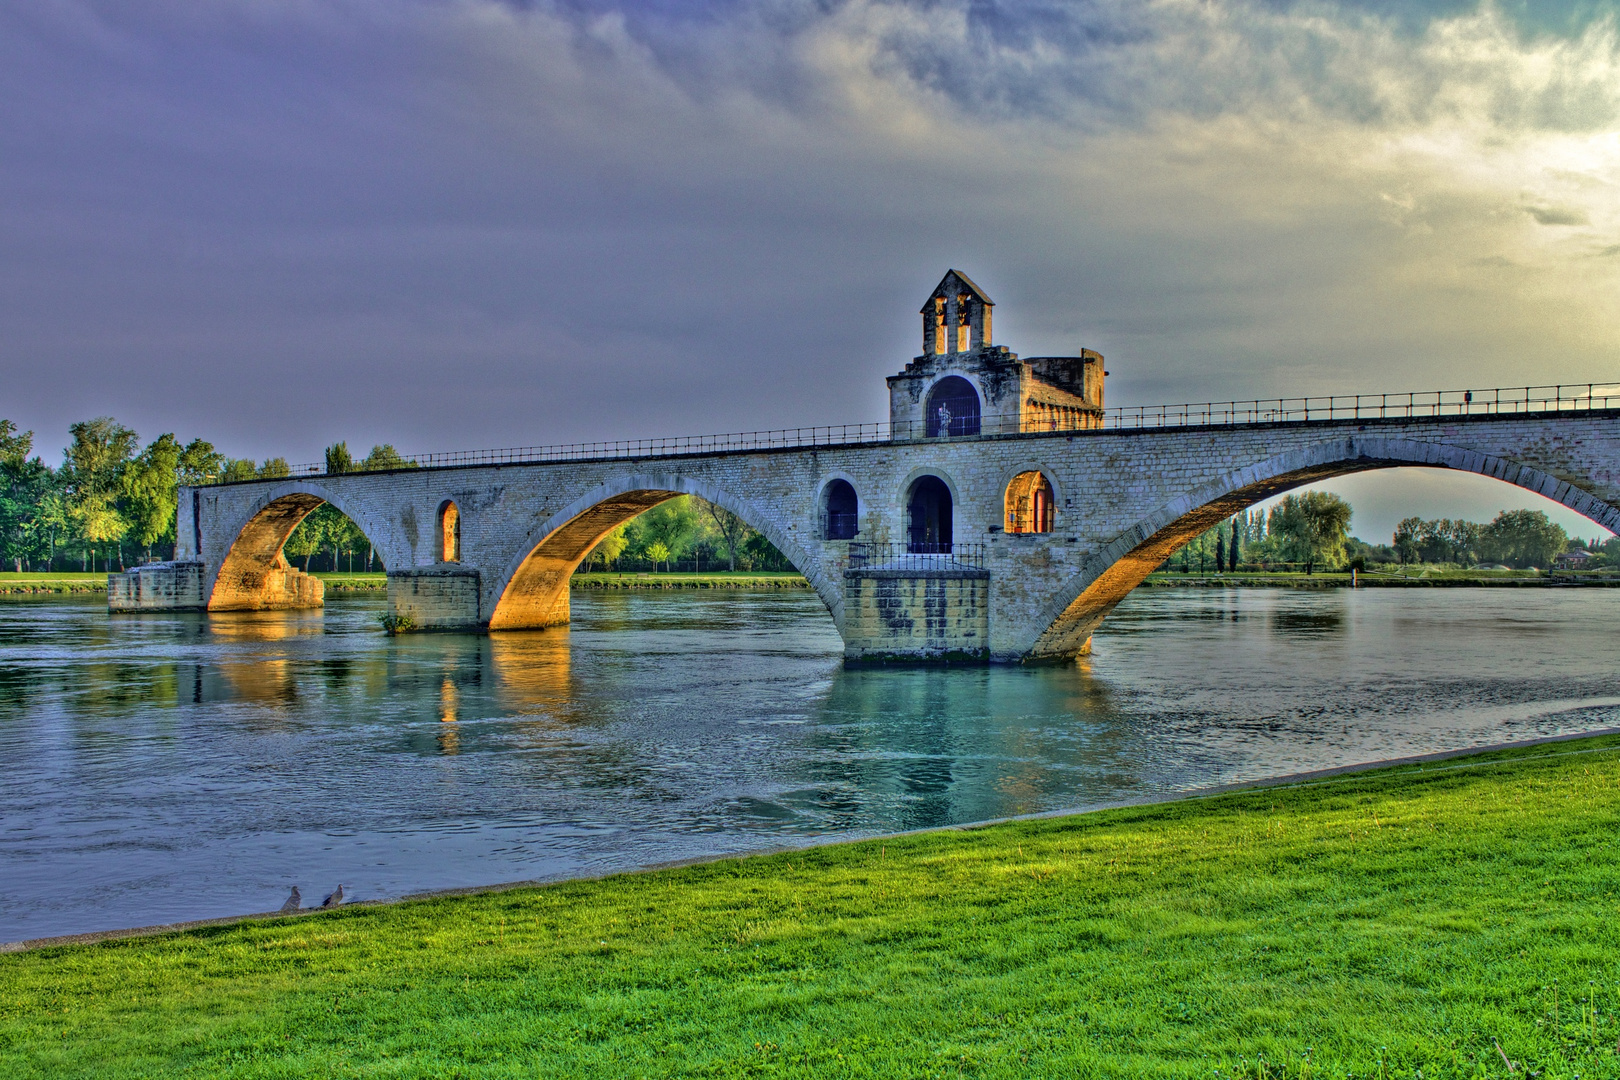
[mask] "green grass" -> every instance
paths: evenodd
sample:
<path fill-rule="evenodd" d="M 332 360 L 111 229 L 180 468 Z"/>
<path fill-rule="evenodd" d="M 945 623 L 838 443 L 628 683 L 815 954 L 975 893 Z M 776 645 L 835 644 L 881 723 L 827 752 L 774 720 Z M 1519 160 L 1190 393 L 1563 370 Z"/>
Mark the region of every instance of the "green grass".
<path fill-rule="evenodd" d="M 386 574 L 382 572 L 369 573 L 361 572 L 348 573 L 342 572 L 312 572 L 311 576 L 319 578 L 328 592 L 359 591 L 383 591 L 387 586 Z"/>
<path fill-rule="evenodd" d="M 108 571 L 92 572 L 0 572 L 0 594 L 76 593 L 85 592 L 105 592 Z"/>
<path fill-rule="evenodd" d="M 1616 1077 L 1620 968 L 1620 741 L 1612 737 L 1157 806 L 912 836 L 541 888 L 428 900 L 0 957 L 0 1076 L 638 1077 L 1418 1077 L 1507 1076 L 1495 1039 L 1525 1077 Z"/>

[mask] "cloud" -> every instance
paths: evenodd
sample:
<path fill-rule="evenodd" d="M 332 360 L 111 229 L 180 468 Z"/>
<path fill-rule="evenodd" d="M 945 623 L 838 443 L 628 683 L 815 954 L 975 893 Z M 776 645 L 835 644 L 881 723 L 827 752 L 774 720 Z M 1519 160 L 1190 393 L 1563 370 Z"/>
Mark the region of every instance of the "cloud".
<path fill-rule="evenodd" d="M 1586 381 L 1611 360 L 1620 320 L 1620 265 L 1590 257 L 1620 242 L 1620 42 L 1612 16 L 1553 32 L 1521 26 L 1495 7 L 1381 15 L 1346 6 L 1181 0 L 1051 3 L 740 0 L 703 7 L 408 0 L 116 4 L 50 0 L 0 13 L 0 357 L 22 424 L 46 432 L 109 410 L 142 429 L 211 435 L 236 452 L 309 458 L 335 438 L 427 448 L 840 422 L 883 415 L 883 378 L 915 353 L 915 303 L 948 264 L 970 271 L 999 302 L 998 336 L 1025 354 L 1098 347 L 1109 356 L 1115 402 L 1525 381 Z"/>

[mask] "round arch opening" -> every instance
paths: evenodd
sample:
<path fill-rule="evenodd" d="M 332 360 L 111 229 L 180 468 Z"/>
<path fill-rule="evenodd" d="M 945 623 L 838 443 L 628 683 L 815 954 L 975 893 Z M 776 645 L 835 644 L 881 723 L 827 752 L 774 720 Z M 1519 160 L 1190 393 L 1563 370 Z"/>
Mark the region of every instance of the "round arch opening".
<path fill-rule="evenodd" d="M 950 489 L 940 477 L 924 474 L 910 486 L 907 499 L 908 551 L 912 553 L 935 554 L 951 553 L 953 543 L 953 501 Z"/>
<path fill-rule="evenodd" d="M 461 520 L 458 507 L 454 501 L 447 500 L 441 504 L 438 514 L 439 562 L 455 563 L 460 561 L 461 551 Z"/>
<path fill-rule="evenodd" d="M 959 376 L 949 376 L 936 383 L 930 391 L 926 407 L 927 437 L 949 437 L 979 435 L 981 430 L 980 398 L 972 383 Z"/>
<path fill-rule="evenodd" d="M 845 479 L 833 479 L 824 488 L 822 503 L 822 535 L 825 540 L 848 540 L 854 538 L 858 531 L 858 500 L 854 487 Z"/>
<path fill-rule="evenodd" d="M 1055 495 L 1050 481 L 1038 470 L 1018 474 L 1008 485 L 1005 496 L 1005 531 L 1009 534 L 1027 534 L 1048 533 L 1053 530 L 1055 515 Z"/>

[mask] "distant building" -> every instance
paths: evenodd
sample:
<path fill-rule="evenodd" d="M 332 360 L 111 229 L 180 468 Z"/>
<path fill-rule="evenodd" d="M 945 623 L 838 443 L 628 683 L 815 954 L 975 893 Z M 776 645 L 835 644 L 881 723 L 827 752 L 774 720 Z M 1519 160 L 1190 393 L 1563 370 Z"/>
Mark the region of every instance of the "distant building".
<path fill-rule="evenodd" d="M 1086 348 L 1077 356 L 1020 358 L 1005 347 L 992 344 L 992 301 L 976 284 L 955 269 L 948 271 L 922 308 L 923 352 L 896 375 L 888 378 L 895 439 L 1101 428 L 1103 421 L 1104 381 L 1103 356 Z"/>
<path fill-rule="evenodd" d="M 1554 562 L 1555 566 L 1564 569 L 1579 569 L 1585 566 L 1594 556 L 1588 551 L 1583 549 L 1575 549 L 1565 552 L 1555 557 Z"/>

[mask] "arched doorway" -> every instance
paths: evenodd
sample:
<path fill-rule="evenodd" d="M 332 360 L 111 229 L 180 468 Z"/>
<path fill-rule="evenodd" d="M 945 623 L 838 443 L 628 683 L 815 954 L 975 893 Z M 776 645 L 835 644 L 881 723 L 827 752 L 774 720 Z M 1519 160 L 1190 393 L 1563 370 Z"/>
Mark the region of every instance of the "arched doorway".
<path fill-rule="evenodd" d="M 1053 488 L 1045 475 L 1038 471 L 1020 473 L 1009 483 L 1005 497 L 1005 531 L 1010 534 L 1048 533 L 1052 531 L 1055 514 L 1055 504 Z"/>
<path fill-rule="evenodd" d="M 938 476 L 924 475 L 914 482 L 908 495 L 908 550 L 913 553 L 950 553 L 952 549 L 952 525 L 953 503 L 950 489 Z"/>
<path fill-rule="evenodd" d="M 850 540 L 858 533 L 858 500 L 853 486 L 846 480 L 834 479 L 824 488 L 822 515 L 822 535 L 825 540 Z"/>
<path fill-rule="evenodd" d="M 970 382 L 958 376 L 948 376 L 935 384 L 929 394 L 926 409 L 927 437 L 979 435 L 981 429 L 979 396 Z"/>

